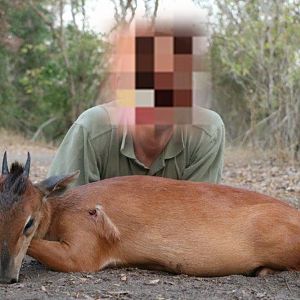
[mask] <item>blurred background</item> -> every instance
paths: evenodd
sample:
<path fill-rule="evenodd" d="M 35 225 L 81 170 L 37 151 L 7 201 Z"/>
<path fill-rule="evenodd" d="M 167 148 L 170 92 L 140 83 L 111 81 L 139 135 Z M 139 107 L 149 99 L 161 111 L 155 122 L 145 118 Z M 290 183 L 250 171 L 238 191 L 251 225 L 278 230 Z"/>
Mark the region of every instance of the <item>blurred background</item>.
<path fill-rule="evenodd" d="M 70 126 L 82 111 L 104 101 L 103 87 L 107 74 L 108 60 L 107 53 L 111 46 L 108 37 L 120 24 L 131 21 L 136 14 L 152 20 L 172 10 L 199 11 L 199 21 L 207 24 L 209 35 L 212 94 L 210 101 L 210 108 L 218 112 L 224 120 L 227 132 L 227 145 L 250 146 L 254 149 L 270 150 L 277 155 L 295 161 L 300 161 L 300 1 L 266 0 L 255 0 L 251 1 L 229 0 L 194 1 L 189 0 L 13 0 L 0 0 L 0 127 L 3 131 L 16 133 L 33 141 L 41 140 L 55 144 L 59 143 Z"/>

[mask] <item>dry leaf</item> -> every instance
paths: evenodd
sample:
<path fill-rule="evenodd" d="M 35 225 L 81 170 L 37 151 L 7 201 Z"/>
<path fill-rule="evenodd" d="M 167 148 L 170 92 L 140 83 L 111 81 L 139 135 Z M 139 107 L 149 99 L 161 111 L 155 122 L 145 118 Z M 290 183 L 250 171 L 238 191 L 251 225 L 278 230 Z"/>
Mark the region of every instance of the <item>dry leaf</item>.
<path fill-rule="evenodd" d="M 42 291 L 47 292 L 46 288 L 44 288 L 46 287 L 42 285 L 41 288 Z"/>
<path fill-rule="evenodd" d="M 157 279 L 153 279 L 155 280 L 150 280 L 148 284 L 151 285 L 155 285 L 156 284 L 161 280 Z"/>
<path fill-rule="evenodd" d="M 121 274 L 121 279 L 122 281 L 126 281 L 127 280 L 127 276 L 125 274 Z"/>

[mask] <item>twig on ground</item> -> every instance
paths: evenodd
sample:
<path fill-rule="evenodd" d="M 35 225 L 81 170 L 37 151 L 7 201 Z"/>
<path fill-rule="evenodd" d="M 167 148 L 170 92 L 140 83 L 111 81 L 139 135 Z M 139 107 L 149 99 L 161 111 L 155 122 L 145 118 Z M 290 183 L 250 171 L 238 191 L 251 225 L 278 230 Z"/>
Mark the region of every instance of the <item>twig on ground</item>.
<path fill-rule="evenodd" d="M 287 287 L 290 293 L 292 294 L 291 288 L 290 287 L 286 279 L 286 277 L 284 280 Z"/>

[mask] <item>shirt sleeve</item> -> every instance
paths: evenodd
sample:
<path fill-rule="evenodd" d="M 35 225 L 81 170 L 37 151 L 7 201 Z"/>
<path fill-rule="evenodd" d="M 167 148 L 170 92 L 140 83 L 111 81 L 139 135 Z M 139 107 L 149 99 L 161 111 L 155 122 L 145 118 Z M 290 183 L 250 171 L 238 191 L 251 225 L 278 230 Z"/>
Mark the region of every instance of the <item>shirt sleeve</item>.
<path fill-rule="evenodd" d="M 221 179 L 224 161 L 223 157 L 224 155 L 225 135 L 225 131 L 223 122 L 220 118 L 217 124 L 215 124 L 213 131 L 209 133 L 203 130 L 200 135 L 196 135 L 194 143 L 193 152 L 190 157 L 189 162 L 186 168 L 184 169 L 182 179 L 200 182 L 209 182 L 218 183 Z"/>
<path fill-rule="evenodd" d="M 96 181 L 102 179 L 100 178 L 101 170 L 101 163 L 97 158 L 91 141 L 88 133 L 86 129 L 82 125 L 74 123 L 67 133 L 61 144 L 49 169 L 48 176 L 67 174 L 71 173 L 79 169 L 80 173 L 79 177 L 74 185 L 82 185 L 87 183 Z"/>

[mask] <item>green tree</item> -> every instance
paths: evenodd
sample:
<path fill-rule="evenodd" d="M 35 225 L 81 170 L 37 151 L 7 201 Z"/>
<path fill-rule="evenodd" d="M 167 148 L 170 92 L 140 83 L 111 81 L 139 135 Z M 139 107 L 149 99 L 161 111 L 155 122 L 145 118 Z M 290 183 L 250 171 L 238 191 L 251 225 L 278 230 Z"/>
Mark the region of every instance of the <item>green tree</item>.
<path fill-rule="evenodd" d="M 250 142 L 255 147 L 272 147 L 296 157 L 299 150 L 300 140 L 299 126 L 300 122 L 300 65 L 299 54 L 300 32 L 299 1 L 284 1 L 278 0 L 268 1 L 215 0 L 215 6 L 210 8 L 214 11 L 212 18 L 213 33 L 211 38 L 212 52 L 212 66 L 215 91 L 216 107 L 221 109 L 232 139 L 237 138 L 239 142 L 246 143 Z"/>
<path fill-rule="evenodd" d="M 82 111 L 94 105 L 99 93 L 99 85 L 106 71 L 105 56 L 107 45 L 103 36 L 87 29 L 85 17 L 85 1 L 72 1 L 67 2 L 63 1 L 28 1 L 24 3 L 16 1 L 4 1 L 0 3 L 6 13 L 5 18 L 6 30 L 2 33 L 0 41 L 0 52 L 1 72 L 0 77 L 6 79 L 1 82 L 1 111 L 0 125 L 24 132 L 35 139 L 41 134 L 50 139 L 56 138 L 63 135 L 67 129 Z M 14 52 L 5 44 L 6 36 L 12 36 L 22 41 L 20 47 Z M 72 20 L 66 23 L 63 17 L 65 9 L 72 10 Z M 81 22 L 77 22 L 81 14 Z"/>

